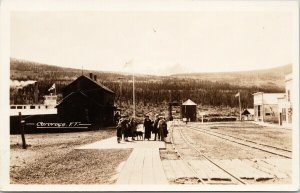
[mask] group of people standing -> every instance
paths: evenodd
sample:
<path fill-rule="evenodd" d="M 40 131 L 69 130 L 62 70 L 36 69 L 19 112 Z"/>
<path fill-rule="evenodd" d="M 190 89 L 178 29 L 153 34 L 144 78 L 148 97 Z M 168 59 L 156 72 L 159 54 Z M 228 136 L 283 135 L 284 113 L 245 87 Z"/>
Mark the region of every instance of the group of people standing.
<path fill-rule="evenodd" d="M 165 118 L 158 115 L 157 116 L 156 114 L 154 122 L 148 117 L 150 116 L 146 116 L 143 123 L 144 129 L 144 140 L 150 140 L 151 138 L 151 134 L 154 134 L 154 140 L 164 141 L 167 136 L 168 132 L 167 127 L 167 123 Z M 137 125 L 138 125 L 134 118 L 129 119 L 125 117 L 120 119 L 117 125 L 117 140 L 119 144 L 123 137 L 125 142 L 126 141 L 130 141 L 128 139 L 130 136 L 134 141 L 136 136 L 137 138 Z"/>
<path fill-rule="evenodd" d="M 135 140 L 137 128 L 137 123 L 134 119 L 134 118 L 129 119 L 127 118 L 121 118 L 118 123 L 117 126 L 117 140 L 119 144 L 122 139 L 122 135 L 123 136 L 125 141 L 129 141 L 128 138 L 131 137 L 132 137 L 132 140 Z"/>
<path fill-rule="evenodd" d="M 164 141 L 167 136 L 168 132 L 167 127 L 167 123 L 165 118 L 163 117 L 159 117 L 159 115 L 156 115 L 155 118 L 155 120 L 153 121 L 149 119 L 149 115 L 148 117 L 147 115 L 144 121 L 145 135 L 144 139 L 146 139 L 150 140 L 151 136 L 151 133 L 155 134 L 154 135 L 154 140 Z"/>

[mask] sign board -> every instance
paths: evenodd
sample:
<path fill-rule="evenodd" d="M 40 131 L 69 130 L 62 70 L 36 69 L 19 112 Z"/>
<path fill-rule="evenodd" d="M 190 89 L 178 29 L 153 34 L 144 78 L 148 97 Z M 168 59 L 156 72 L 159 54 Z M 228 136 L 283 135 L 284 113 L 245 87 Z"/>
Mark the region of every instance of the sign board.
<path fill-rule="evenodd" d="M 88 129 L 91 125 L 90 123 L 74 122 L 45 122 L 39 121 L 41 122 L 31 123 L 27 123 L 24 125 L 30 126 L 34 126 L 38 129 L 51 129 L 55 128 L 56 129 L 60 128 L 65 129 Z"/>

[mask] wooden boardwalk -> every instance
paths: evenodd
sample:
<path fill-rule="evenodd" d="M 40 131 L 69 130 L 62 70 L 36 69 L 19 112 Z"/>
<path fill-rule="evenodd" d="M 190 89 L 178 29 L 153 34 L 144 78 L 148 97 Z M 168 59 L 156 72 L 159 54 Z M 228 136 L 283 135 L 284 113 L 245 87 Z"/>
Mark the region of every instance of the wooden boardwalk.
<path fill-rule="evenodd" d="M 118 177 L 117 184 L 168 184 L 167 178 L 166 178 L 162 164 L 159 154 L 159 148 L 147 148 L 143 149 L 139 147 L 138 149 L 134 149 L 127 161 L 124 165 Z"/>
<path fill-rule="evenodd" d="M 161 148 L 165 148 L 165 143 L 160 141 L 133 141 L 117 143 L 116 136 L 111 138 L 107 139 L 95 142 L 95 143 L 85 145 L 75 148 L 78 149 L 133 149 L 133 150 L 128 159 L 123 165 L 120 172 L 117 176 L 117 184 L 168 184 L 168 181 L 166 177 L 160 157 L 159 150 Z"/>

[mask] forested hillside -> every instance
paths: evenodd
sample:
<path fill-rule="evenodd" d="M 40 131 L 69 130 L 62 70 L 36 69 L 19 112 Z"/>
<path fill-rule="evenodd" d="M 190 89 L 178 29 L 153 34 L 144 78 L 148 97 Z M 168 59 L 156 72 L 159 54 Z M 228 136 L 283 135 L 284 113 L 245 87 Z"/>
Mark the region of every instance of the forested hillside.
<path fill-rule="evenodd" d="M 287 74 L 292 72 L 292 67 L 291 63 L 286 65 L 274 68 L 267 69 L 261 70 L 246 71 L 234 72 L 228 72 L 222 73 L 224 72 L 212 73 L 195 73 L 183 74 L 179 74 L 171 75 L 174 77 L 180 78 L 184 78 L 188 77 L 194 79 L 209 80 L 221 82 L 224 82 L 241 86 L 249 86 L 272 87 L 284 87 L 284 76 Z"/>
<path fill-rule="evenodd" d="M 275 69 L 259 71 L 226 73 L 218 74 L 214 73 L 192 74 L 164 76 L 136 75 L 135 81 L 136 91 L 136 101 L 141 105 L 156 105 L 163 104 L 171 100 L 184 101 L 189 98 L 200 105 L 217 106 L 225 106 L 234 107 L 238 106 L 237 98 L 233 97 L 239 90 L 241 93 L 241 100 L 243 107 L 253 107 L 253 98 L 252 93 L 260 91 L 265 92 L 284 92 L 284 73 L 281 69 L 281 74 L 276 74 L 272 73 Z M 56 66 L 40 64 L 23 60 L 11 59 L 11 80 L 34 80 L 38 81 L 39 89 L 39 100 L 42 101 L 43 95 L 48 93 L 48 90 L 54 82 L 57 88 L 58 95 L 65 86 L 82 74 L 82 70 L 69 68 L 64 68 Z M 116 94 L 116 104 L 124 103 L 122 104 L 132 104 L 132 77 L 131 75 L 114 72 L 92 71 L 88 71 L 84 70 L 83 74 L 88 76 L 90 72 L 98 76 L 98 81 L 113 90 Z M 21 89 L 15 89 L 11 88 L 11 103 L 33 103 L 33 89 L 31 84 Z M 247 79 L 253 79 L 252 84 L 250 80 L 247 84 Z M 283 67 L 288 70 L 292 66 Z M 269 74 L 269 76 L 262 75 Z M 122 90 L 120 89 L 122 83 Z M 260 77 L 257 79 L 254 77 Z"/>

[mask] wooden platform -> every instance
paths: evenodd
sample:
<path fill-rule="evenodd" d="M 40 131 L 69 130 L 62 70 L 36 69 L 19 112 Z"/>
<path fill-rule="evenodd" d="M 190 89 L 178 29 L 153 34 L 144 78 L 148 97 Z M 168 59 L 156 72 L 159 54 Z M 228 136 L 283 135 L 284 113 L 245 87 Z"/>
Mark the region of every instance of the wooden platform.
<path fill-rule="evenodd" d="M 235 159 L 231 160 L 213 160 L 213 161 L 236 177 L 241 179 L 258 181 L 276 178 L 284 179 L 289 177 L 288 175 L 290 172 L 291 160 L 285 159 L 278 159 L 250 160 L 246 160 Z M 181 160 L 163 160 L 163 166 L 166 173 L 167 178 L 171 181 L 180 178 L 190 178 L 197 177 L 204 180 L 208 183 L 216 181 L 219 182 L 232 182 L 232 177 L 227 173 L 221 170 L 216 166 L 212 164 L 206 160 L 186 160 L 194 170 L 194 172 Z"/>
<path fill-rule="evenodd" d="M 140 149 L 134 149 L 130 156 L 124 165 L 118 177 L 117 184 L 168 184 L 167 178 L 166 178 L 160 158 L 158 148 L 150 148 L 144 149 L 138 148 Z"/>
<path fill-rule="evenodd" d="M 121 165 L 117 172 L 119 172 L 116 177 L 117 181 L 116 183 L 119 184 L 168 184 L 160 157 L 159 153 L 159 149 L 165 148 L 165 143 L 160 141 L 133 141 L 117 143 L 117 138 L 115 137 L 110 138 L 93 143 L 77 147 L 76 149 L 133 149 L 127 161 Z"/>
<path fill-rule="evenodd" d="M 112 137 L 107 139 L 102 140 L 89 144 L 77 147 L 76 149 L 125 149 L 140 149 L 155 148 L 158 150 L 157 151 L 162 148 L 165 148 L 165 143 L 161 141 L 156 141 L 150 140 L 152 141 L 145 140 L 147 141 L 141 140 L 132 141 L 130 140 L 129 142 L 121 141 L 121 143 L 118 143 L 116 137 Z"/>

